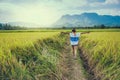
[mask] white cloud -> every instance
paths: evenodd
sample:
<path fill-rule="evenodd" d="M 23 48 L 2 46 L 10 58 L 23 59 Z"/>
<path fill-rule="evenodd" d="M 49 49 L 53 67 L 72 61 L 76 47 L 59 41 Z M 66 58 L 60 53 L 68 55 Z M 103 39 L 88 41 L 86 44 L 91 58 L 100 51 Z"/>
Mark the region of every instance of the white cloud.
<path fill-rule="evenodd" d="M 105 3 L 108 4 L 120 4 L 120 0 L 106 0 Z"/>
<path fill-rule="evenodd" d="M 63 3 L 69 6 L 72 6 L 74 7 L 77 6 L 75 7 L 79 6 L 83 6 L 87 4 L 87 0 L 64 0 Z"/>
<path fill-rule="evenodd" d="M 2 14 L 1 18 L 2 20 L 0 21 L 5 22 L 3 21 L 7 22 L 11 22 L 14 21 L 15 23 L 15 21 L 30 22 L 40 24 L 44 25 L 42 24 L 48 25 L 54 22 L 60 17 L 59 13 L 54 7 L 50 7 L 50 5 L 44 6 L 46 5 L 40 4 L 42 5 L 36 4 L 32 4 L 34 5 L 28 4 L 24 5 L 20 6 L 22 5 L 17 5 L 9 3 L 1 3 L 0 6 L 1 6 L 0 10 L 2 10 L 0 13 L 1 14 Z M 8 14 L 11 13 L 12 12 L 12 14 Z M 5 12 L 6 10 L 7 12 Z M 8 13 L 6 14 L 4 13 Z"/>
<path fill-rule="evenodd" d="M 42 24 L 46 24 L 46 25 L 51 23 L 57 20 L 56 19 L 56 18 L 53 17 L 57 17 L 58 14 L 57 11 L 52 8 L 48 7 L 42 6 L 37 5 L 36 7 L 32 6 L 28 6 L 30 5 L 26 6 L 24 7 L 26 8 L 22 8 L 19 14 L 18 12 L 14 13 L 17 14 L 15 16 L 21 20 L 28 21 L 28 22 L 32 22 Z"/>
<path fill-rule="evenodd" d="M 115 16 L 120 14 L 120 10 L 119 12 L 117 9 L 102 9 L 98 10 L 94 10 L 101 15 L 111 15 Z M 117 13 L 116 14 L 116 12 L 117 12 Z"/>

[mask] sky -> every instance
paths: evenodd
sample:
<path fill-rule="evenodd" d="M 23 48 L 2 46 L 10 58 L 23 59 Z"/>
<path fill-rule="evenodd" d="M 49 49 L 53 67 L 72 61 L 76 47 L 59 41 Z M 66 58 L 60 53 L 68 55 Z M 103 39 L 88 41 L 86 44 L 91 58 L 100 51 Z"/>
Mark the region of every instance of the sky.
<path fill-rule="evenodd" d="M 100 15 L 120 15 L 120 0 L 0 0 L 0 22 L 5 22 L 3 23 L 10 22 L 26 22 L 33 23 L 41 25 L 50 25 L 57 21 L 62 15 L 71 14 L 71 15 L 84 13 L 85 12 L 94 12 L 99 14 Z"/>

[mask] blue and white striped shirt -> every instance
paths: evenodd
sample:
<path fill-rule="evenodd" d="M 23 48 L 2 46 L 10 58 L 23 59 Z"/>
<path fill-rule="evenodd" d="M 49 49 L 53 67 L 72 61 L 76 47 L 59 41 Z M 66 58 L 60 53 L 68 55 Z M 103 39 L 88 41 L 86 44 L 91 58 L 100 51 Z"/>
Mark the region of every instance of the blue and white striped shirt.
<path fill-rule="evenodd" d="M 77 34 L 71 33 L 70 34 L 70 41 L 71 45 L 78 45 L 80 34 L 81 33 L 75 33 Z"/>

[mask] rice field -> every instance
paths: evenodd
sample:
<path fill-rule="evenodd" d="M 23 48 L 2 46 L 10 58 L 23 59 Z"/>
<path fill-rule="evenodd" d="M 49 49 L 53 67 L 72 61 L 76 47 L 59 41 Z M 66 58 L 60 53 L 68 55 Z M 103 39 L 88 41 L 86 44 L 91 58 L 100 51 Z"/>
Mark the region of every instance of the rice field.
<path fill-rule="evenodd" d="M 16 33 L 12 32 L 14 33 L 0 33 L 0 51 L 4 51 L 2 50 L 6 51 L 12 48 L 19 47 L 17 46 L 22 47 L 29 46 L 33 44 L 33 43 L 39 39 L 42 39 L 40 40 L 47 38 L 49 38 L 53 36 L 58 34 L 58 32 L 14 32 Z"/>
<path fill-rule="evenodd" d="M 83 53 L 86 57 L 88 59 L 88 63 L 90 67 L 90 70 L 94 72 L 96 78 L 102 80 L 119 80 L 120 78 L 120 51 L 120 32 L 92 32 L 89 34 L 82 35 L 81 41 L 80 44 L 81 48 L 83 48 Z"/>
<path fill-rule="evenodd" d="M 55 80 L 59 79 L 58 72 L 59 74 L 59 71 L 57 67 L 57 63 L 58 65 L 60 55 L 58 54 L 60 53 L 59 51 L 62 46 L 63 41 L 59 42 L 57 41 L 60 39 L 62 40 L 60 36 L 59 38 L 59 32 L 16 32 L 12 31 L 14 32 L 6 32 L 8 33 L 1 32 L 0 35 L 0 71 L 0 79 L 3 80 L 38 80 L 38 79 L 43 80 L 53 79 Z M 56 48 L 55 50 L 54 47 L 55 46 L 58 45 Z"/>
<path fill-rule="evenodd" d="M 66 39 L 66 35 L 59 35 L 60 31 L 65 31 L 69 32 L 72 30 L 43 30 L 31 31 L 33 30 L 30 30 L 26 31 L 0 31 L 0 79 L 3 80 L 52 80 L 61 80 L 61 76 L 62 74 L 60 69 L 59 62 L 62 58 L 62 48 L 63 50 L 65 45 Z M 90 70 L 95 73 L 95 78 L 99 80 L 119 80 L 120 78 L 120 39 L 119 34 L 120 36 L 120 30 L 118 29 L 113 29 L 106 30 L 108 29 L 103 30 L 99 29 L 100 30 L 93 29 L 95 30 L 89 29 L 88 30 L 82 29 L 78 29 L 79 32 L 90 31 L 90 33 L 88 34 L 83 34 L 80 39 L 80 47 L 81 47 L 86 58 L 90 67 Z"/>

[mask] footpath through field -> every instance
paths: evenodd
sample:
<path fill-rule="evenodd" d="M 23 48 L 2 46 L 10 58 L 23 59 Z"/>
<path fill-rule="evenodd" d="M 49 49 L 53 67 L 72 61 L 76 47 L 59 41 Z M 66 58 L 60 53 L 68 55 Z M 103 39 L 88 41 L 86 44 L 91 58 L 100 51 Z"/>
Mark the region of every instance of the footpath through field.
<path fill-rule="evenodd" d="M 62 80 L 87 80 L 85 77 L 84 73 L 83 75 L 84 70 L 80 61 L 80 57 L 78 55 L 76 59 L 72 56 L 72 52 L 71 47 L 69 44 L 69 42 L 67 42 L 65 48 L 63 52 L 63 56 L 64 56 L 62 61 L 60 62 L 62 63 L 61 66 L 63 69 L 62 68 L 63 72 L 62 70 L 63 74 Z"/>

